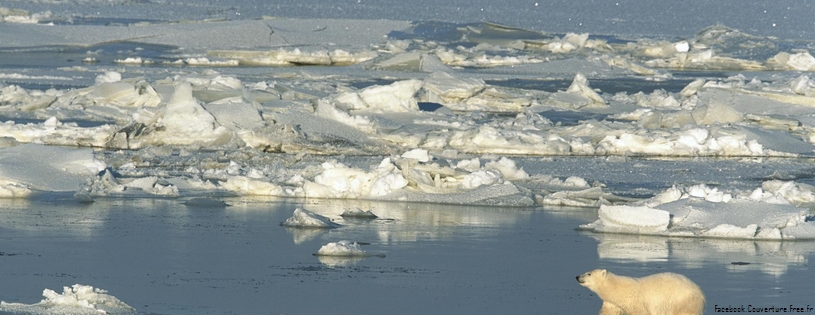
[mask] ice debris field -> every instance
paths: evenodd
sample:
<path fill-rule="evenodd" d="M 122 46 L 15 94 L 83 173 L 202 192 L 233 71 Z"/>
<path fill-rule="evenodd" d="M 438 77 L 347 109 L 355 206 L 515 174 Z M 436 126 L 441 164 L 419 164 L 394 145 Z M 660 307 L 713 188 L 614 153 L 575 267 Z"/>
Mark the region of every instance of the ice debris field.
<path fill-rule="evenodd" d="M 174 198 L 192 203 L 218 201 L 201 197 L 257 195 L 292 198 L 330 198 L 483 205 L 599 208 L 597 221 L 576 228 L 601 233 L 772 240 L 815 239 L 815 187 L 806 173 L 815 154 L 815 59 L 806 4 L 785 2 L 786 10 L 741 11 L 745 14 L 717 15 L 716 4 L 695 2 L 672 19 L 643 13 L 662 11 L 649 5 L 631 11 L 629 1 L 609 7 L 592 1 L 502 8 L 488 2 L 438 4 L 427 8 L 410 1 L 387 8 L 364 4 L 314 4 L 285 2 L 275 5 L 223 0 L 223 5 L 113 1 L 100 5 L 92 1 L 0 1 L 0 198 L 24 198 L 51 193 L 72 193 L 79 202 L 91 202 L 97 198 Z M 28 305 L 2 302 L 0 310 L 25 313 L 130 313 L 134 309 L 97 288 L 76 285 L 59 294 L 46 288 L 42 302 Z M 317 249 L 319 259 L 372 256 L 357 243 L 340 240 Z M 336 222 L 299 208 L 281 225 L 287 228 L 336 228 Z M 367 209 L 351 209 L 342 216 L 376 218 Z M 601 9 L 609 18 L 586 18 Z M 756 169 L 778 167 L 770 176 Z M 566 10 L 574 14 L 536 16 Z"/>
<path fill-rule="evenodd" d="M 813 186 L 792 180 L 755 182 L 755 187 L 706 187 L 704 181 L 679 183 L 669 189 L 650 187 L 608 190 L 608 176 L 558 176 L 538 167 L 549 159 L 723 158 L 750 163 L 770 158 L 797 160 L 812 158 L 815 150 L 815 83 L 810 76 L 815 67 L 811 41 L 754 35 L 719 24 L 705 27 L 689 37 L 599 36 L 589 33 L 551 33 L 491 23 L 406 22 L 393 20 L 299 19 L 263 16 L 252 19 L 137 21 L 100 24 L 50 13 L 3 7 L 0 55 L 0 197 L 20 199 L 47 192 L 74 192 L 79 200 L 110 197 L 272 196 L 298 198 L 335 198 L 510 206 L 559 206 L 600 207 L 598 222 L 581 227 L 590 231 L 688 236 L 775 239 L 815 239 L 812 216 Z M 287 224 L 315 224 L 321 220 L 297 211 Z"/>

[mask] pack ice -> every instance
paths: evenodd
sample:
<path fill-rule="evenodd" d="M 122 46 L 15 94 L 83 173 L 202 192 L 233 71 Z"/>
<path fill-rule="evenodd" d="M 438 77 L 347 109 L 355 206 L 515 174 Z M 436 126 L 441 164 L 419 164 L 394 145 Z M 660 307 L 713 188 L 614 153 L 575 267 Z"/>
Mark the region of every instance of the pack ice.
<path fill-rule="evenodd" d="M 1 41 L 11 57 L 25 59 L 24 51 L 41 47 L 84 47 L 79 51 L 70 50 L 83 64 L 67 64 L 55 57 L 53 66 L 21 71 L 0 69 L 0 147 L 0 196 L 18 198 L 39 192 L 74 191 L 83 198 L 115 196 L 144 197 L 183 197 L 204 193 L 219 196 L 257 195 L 302 198 L 331 198 L 512 206 L 559 205 L 602 208 L 596 231 L 615 231 L 637 226 L 637 233 L 688 234 L 719 237 L 752 234 L 764 238 L 805 238 L 808 221 L 789 206 L 772 206 L 771 216 L 799 216 L 785 225 L 763 222 L 764 213 L 754 213 L 757 226 L 725 220 L 706 228 L 668 206 L 647 206 L 603 190 L 604 184 L 589 178 L 561 176 L 519 166 L 524 160 L 545 157 L 661 157 L 794 158 L 811 157 L 815 149 L 815 84 L 808 75 L 815 64 L 807 43 L 753 35 L 721 25 L 704 28 L 694 35 L 672 39 L 602 37 L 587 33 L 552 34 L 490 23 L 455 24 L 377 20 L 292 19 L 262 17 L 255 20 L 199 20 L 176 23 L 145 22 L 132 25 L 74 27 L 59 23 L 61 17 L 4 9 Z M 696 212 L 726 212 L 736 204 L 764 202 L 735 196 L 728 202 L 687 203 Z M 723 224 L 740 227 L 739 233 Z"/>

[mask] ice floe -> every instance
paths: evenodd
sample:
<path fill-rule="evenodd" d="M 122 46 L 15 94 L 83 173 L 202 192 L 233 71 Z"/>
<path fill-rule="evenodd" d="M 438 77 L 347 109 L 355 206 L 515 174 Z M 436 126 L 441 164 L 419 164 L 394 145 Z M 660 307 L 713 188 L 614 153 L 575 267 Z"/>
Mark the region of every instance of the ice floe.
<path fill-rule="evenodd" d="M 371 210 L 364 210 L 357 208 L 353 208 L 355 209 L 347 209 L 340 215 L 344 218 L 351 218 L 372 219 L 376 219 L 378 216 L 374 214 Z"/>
<path fill-rule="evenodd" d="M 350 52 L 341 49 L 337 49 L 329 51 L 325 50 L 306 51 L 296 48 L 291 50 L 281 49 L 270 51 L 252 51 L 242 50 L 238 51 L 222 50 L 217 50 L 209 51 L 208 55 L 221 58 L 226 59 L 225 63 L 216 63 L 216 65 L 224 65 L 235 66 L 239 65 L 252 66 L 284 66 L 307 65 L 340 66 L 350 65 L 370 60 L 376 58 L 377 54 L 371 51 Z M 191 65 L 204 65 L 212 62 L 207 59 L 204 63 L 197 63 L 198 59 L 188 59 L 184 62 Z"/>
<path fill-rule="evenodd" d="M 371 254 L 362 249 L 362 246 L 368 244 L 344 240 L 335 242 L 331 242 L 323 246 L 314 254 L 322 264 L 332 267 L 341 267 L 353 265 L 366 258 L 371 257 L 385 258 L 385 254 Z"/>
<path fill-rule="evenodd" d="M 0 311 L 18 314 L 135 314 L 136 310 L 113 296 L 108 294 L 108 291 L 87 285 L 75 284 L 75 285 L 63 287 L 63 293 L 58 293 L 50 289 L 44 289 L 42 294 L 44 299 L 38 303 L 30 304 L 0 302 Z"/>
<path fill-rule="evenodd" d="M 535 194 L 536 203 L 543 205 L 575 207 L 583 207 L 596 208 L 605 205 L 626 205 L 639 199 L 619 196 L 603 191 L 603 187 L 592 187 L 578 190 L 561 190 L 543 195 Z"/>
<path fill-rule="evenodd" d="M 96 157 L 90 149 L 53 146 L 46 146 L 38 144 L 21 144 L 0 149 L 0 174 L 0 195 L 7 197 L 23 197 L 28 196 L 34 191 L 78 191 L 86 182 L 88 178 L 95 177 L 108 166 Z"/>
<path fill-rule="evenodd" d="M 20 9 L 9 8 L 5 7 L 0 7 L 0 23 L 4 22 L 7 23 L 35 24 L 36 24 L 42 21 L 51 18 L 52 14 L 50 11 L 41 12 L 32 14 L 28 11 Z"/>
<path fill-rule="evenodd" d="M 297 208 L 294 212 L 292 217 L 281 223 L 281 226 L 296 228 L 334 228 L 340 226 L 337 224 L 325 217 L 307 210 Z"/>
<path fill-rule="evenodd" d="M 319 249 L 315 255 L 320 256 L 354 257 L 365 257 L 370 255 L 363 250 L 359 243 L 343 240 L 344 241 L 332 242 L 324 245 Z"/>
<path fill-rule="evenodd" d="M 696 185 L 683 189 L 671 188 L 647 201 L 643 201 L 641 206 L 633 205 L 619 205 L 615 206 L 601 205 L 598 220 L 590 224 L 582 225 L 581 229 L 607 233 L 639 234 L 672 236 L 775 240 L 808 239 L 815 239 L 815 224 L 810 210 L 794 205 L 811 204 L 815 198 L 810 186 L 774 180 L 765 182 L 762 187 L 750 192 L 745 192 L 735 195 L 702 185 Z"/>

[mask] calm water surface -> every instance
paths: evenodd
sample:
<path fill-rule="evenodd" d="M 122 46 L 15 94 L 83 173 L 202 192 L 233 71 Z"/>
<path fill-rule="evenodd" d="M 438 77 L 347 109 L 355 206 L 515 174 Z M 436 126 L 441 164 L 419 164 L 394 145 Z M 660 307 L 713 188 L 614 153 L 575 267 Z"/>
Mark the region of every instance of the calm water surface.
<path fill-rule="evenodd" d="M 52 196 L 29 200 L 0 200 L 0 301 L 26 303 L 40 302 L 43 288 L 61 291 L 61 287 L 78 283 L 102 288 L 144 314 L 596 314 L 602 302 L 589 291 L 576 283 L 574 276 L 599 266 L 623 275 L 640 276 L 663 271 L 681 272 L 697 282 L 708 296 L 707 313 L 714 314 L 714 305 L 815 306 L 809 261 L 815 253 L 814 242 L 760 242 L 682 239 L 592 234 L 574 230 L 576 226 L 595 220 L 596 210 L 473 207 L 419 204 L 329 201 L 225 199 L 229 207 L 186 207 L 180 199 L 105 199 L 84 205 L 68 197 Z M 298 206 L 328 216 L 343 226 L 332 230 L 287 229 L 279 226 Z M 341 240 L 364 242 L 367 253 L 386 255 L 355 260 L 319 259 L 312 255 L 323 245 Z M 338 215 L 348 208 L 370 209 L 381 218 L 374 220 L 344 220 Z"/>

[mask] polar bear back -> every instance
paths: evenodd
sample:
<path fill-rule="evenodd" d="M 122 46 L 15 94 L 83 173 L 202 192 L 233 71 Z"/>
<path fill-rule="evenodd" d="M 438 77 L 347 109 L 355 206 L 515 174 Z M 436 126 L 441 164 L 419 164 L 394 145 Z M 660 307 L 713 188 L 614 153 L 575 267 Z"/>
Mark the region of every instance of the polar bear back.
<path fill-rule="evenodd" d="M 702 314 L 705 303 L 705 299 L 701 290 L 696 284 L 686 277 L 682 275 L 674 273 L 660 273 L 637 279 L 637 281 L 640 285 L 639 289 L 644 296 L 649 296 L 650 302 L 648 306 L 651 315 L 664 314 Z"/>

